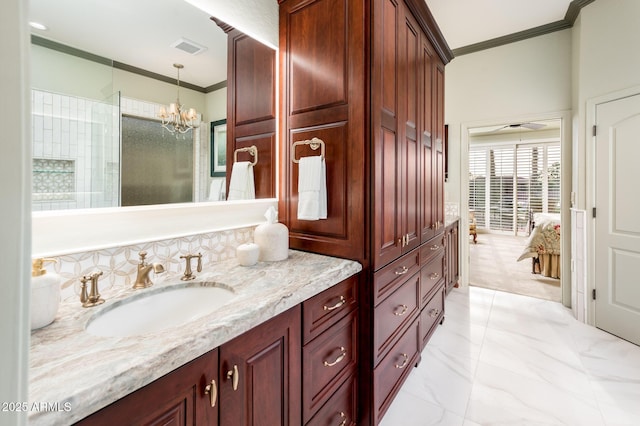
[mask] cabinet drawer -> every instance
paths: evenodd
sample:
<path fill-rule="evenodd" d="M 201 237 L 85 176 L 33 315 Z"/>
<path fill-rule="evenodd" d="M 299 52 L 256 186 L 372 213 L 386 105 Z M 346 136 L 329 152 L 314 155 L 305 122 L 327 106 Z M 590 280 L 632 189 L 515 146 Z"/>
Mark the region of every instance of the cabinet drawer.
<path fill-rule="evenodd" d="M 444 277 L 445 265 L 444 263 L 445 257 L 443 252 L 438 257 L 434 258 L 421 268 L 420 291 L 420 305 L 423 307 L 433 294 L 437 286 L 444 282 Z"/>
<path fill-rule="evenodd" d="M 357 360 L 357 310 L 354 310 L 331 328 L 303 347 L 303 421 L 308 421 L 317 409 L 323 405 L 334 393 L 347 376 L 354 374 Z"/>
<path fill-rule="evenodd" d="M 357 403 L 357 392 L 355 376 L 352 375 L 331 397 L 327 402 L 306 425 L 311 426 L 343 425 L 348 426 L 356 425 Z"/>
<path fill-rule="evenodd" d="M 402 384 L 414 366 L 418 356 L 418 320 L 414 322 L 388 354 L 374 370 L 374 424 L 378 424 L 384 414 L 400 389 Z"/>
<path fill-rule="evenodd" d="M 404 329 L 417 318 L 419 307 L 419 274 L 415 274 L 412 278 L 375 308 L 374 315 L 374 363 L 376 363 L 388 352 Z"/>
<path fill-rule="evenodd" d="M 360 274 L 357 274 L 309 299 L 302 304 L 303 314 L 303 343 L 307 343 L 330 327 L 337 321 L 352 310 L 357 306 L 357 291 Z"/>
<path fill-rule="evenodd" d="M 421 246 L 420 251 L 420 264 L 424 265 L 430 261 L 437 256 L 444 255 L 445 245 L 445 238 L 446 234 L 444 233 L 433 238 Z"/>
<path fill-rule="evenodd" d="M 421 349 L 424 348 L 427 342 L 433 333 L 438 323 L 442 318 L 444 314 L 444 305 L 445 289 L 443 284 L 441 284 L 437 291 L 430 300 L 421 312 L 420 321 Z"/>
<path fill-rule="evenodd" d="M 385 298 L 404 283 L 405 281 L 415 273 L 419 271 L 419 250 L 415 250 L 402 257 L 383 268 L 374 274 L 374 304 L 377 305 Z"/>

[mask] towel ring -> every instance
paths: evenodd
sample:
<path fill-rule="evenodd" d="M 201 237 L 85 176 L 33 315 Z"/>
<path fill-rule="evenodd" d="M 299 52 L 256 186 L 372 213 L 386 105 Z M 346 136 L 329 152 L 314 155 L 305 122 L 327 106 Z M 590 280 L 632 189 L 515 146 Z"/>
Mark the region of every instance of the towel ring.
<path fill-rule="evenodd" d="M 251 164 L 253 166 L 257 165 L 258 159 L 258 150 L 256 146 L 252 145 L 253 146 L 242 148 L 236 149 L 234 152 L 234 163 L 238 162 L 237 161 L 237 154 L 240 152 L 248 152 L 252 157 L 253 155 L 254 159 Z"/>
<path fill-rule="evenodd" d="M 298 163 L 301 161 L 298 159 L 296 159 L 295 150 L 296 147 L 302 145 L 309 145 L 312 150 L 316 150 L 321 147 L 321 152 L 320 157 L 324 159 L 325 157 L 325 142 L 320 139 L 314 136 L 311 140 L 307 140 L 297 141 L 293 143 L 291 150 L 292 150 L 291 155 L 293 163 Z"/>

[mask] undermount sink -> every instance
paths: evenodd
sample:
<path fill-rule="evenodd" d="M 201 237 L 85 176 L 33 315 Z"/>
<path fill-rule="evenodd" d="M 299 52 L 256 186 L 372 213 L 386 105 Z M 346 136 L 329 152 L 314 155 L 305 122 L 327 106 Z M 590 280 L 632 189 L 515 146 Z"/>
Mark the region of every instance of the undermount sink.
<path fill-rule="evenodd" d="M 215 283 L 188 283 L 165 288 L 155 289 L 129 297 L 99 313 L 88 322 L 86 329 L 88 333 L 98 336 L 122 337 L 146 334 L 160 331 L 167 328 L 185 324 L 212 312 L 231 301 L 235 296 L 232 290 L 222 287 Z"/>

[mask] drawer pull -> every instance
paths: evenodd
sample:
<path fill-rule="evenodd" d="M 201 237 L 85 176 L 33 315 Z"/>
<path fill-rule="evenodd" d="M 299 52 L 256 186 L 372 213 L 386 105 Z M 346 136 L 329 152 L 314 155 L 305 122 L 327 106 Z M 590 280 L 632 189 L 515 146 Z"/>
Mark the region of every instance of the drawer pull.
<path fill-rule="evenodd" d="M 339 363 L 346 357 L 347 353 L 345 348 L 344 347 L 340 347 L 341 354 L 332 362 L 324 361 L 323 364 L 326 367 L 330 367 L 334 366 Z"/>
<path fill-rule="evenodd" d="M 433 273 L 430 275 L 430 279 L 433 280 L 435 280 L 439 278 L 441 276 L 437 273 Z"/>
<path fill-rule="evenodd" d="M 217 389 L 216 385 L 215 380 L 211 380 L 211 383 L 206 386 L 204 392 L 207 395 L 209 395 L 210 402 L 211 408 L 215 407 L 217 399 Z"/>
<path fill-rule="evenodd" d="M 440 313 L 439 309 L 432 309 L 430 312 L 430 317 L 433 318 L 437 317 Z"/>
<path fill-rule="evenodd" d="M 407 273 L 408 272 L 408 268 L 406 266 L 402 266 L 402 267 L 399 271 L 397 270 L 395 271 L 395 275 L 403 275 Z"/>
<path fill-rule="evenodd" d="M 402 369 L 407 365 L 409 359 L 407 354 L 406 353 L 402 353 L 402 355 L 404 358 L 404 360 L 402 364 L 400 365 L 395 365 L 394 364 L 395 368 Z"/>
<path fill-rule="evenodd" d="M 439 245 L 435 244 L 429 248 L 431 249 L 429 250 L 433 251 L 437 250 L 441 247 Z"/>
<path fill-rule="evenodd" d="M 395 316 L 402 316 L 407 313 L 408 307 L 408 306 L 403 304 L 399 306 L 403 307 L 402 308 L 402 311 L 398 313 L 397 311 L 395 312 L 394 313 Z"/>
<path fill-rule="evenodd" d="M 238 387 L 239 378 L 239 374 L 237 365 L 233 365 L 233 370 L 229 370 L 227 373 L 227 379 L 232 379 L 233 390 L 236 391 Z"/>
<path fill-rule="evenodd" d="M 325 305 L 323 305 L 323 310 L 327 311 L 331 311 L 336 309 L 342 306 L 346 303 L 346 299 L 341 294 L 339 302 L 334 305 L 329 307 Z"/>
<path fill-rule="evenodd" d="M 346 426 L 347 422 L 347 417 L 344 412 L 340 412 L 339 414 L 342 420 L 342 422 L 338 425 L 341 426 Z"/>

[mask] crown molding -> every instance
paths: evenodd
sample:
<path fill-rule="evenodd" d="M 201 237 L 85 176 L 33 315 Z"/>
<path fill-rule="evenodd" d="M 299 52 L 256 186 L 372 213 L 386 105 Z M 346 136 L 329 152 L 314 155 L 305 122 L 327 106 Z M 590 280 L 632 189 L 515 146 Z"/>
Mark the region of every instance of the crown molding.
<path fill-rule="evenodd" d="M 572 28 L 582 8 L 596 0 L 572 0 L 563 19 L 555 22 L 499 37 L 489 40 L 453 49 L 453 55 L 456 57 L 520 41 L 562 30 Z"/>
<path fill-rule="evenodd" d="M 140 68 L 113 60 L 47 39 L 31 34 L 31 40 L 32 44 L 40 46 L 66 54 L 121 70 L 129 72 L 148 78 L 171 84 L 176 84 L 176 79 L 169 77 Z M 203 87 L 180 80 L 180 87 L 193 90 L 205 94 L 227 86 L 226 80 L 207 87 Z"/>

